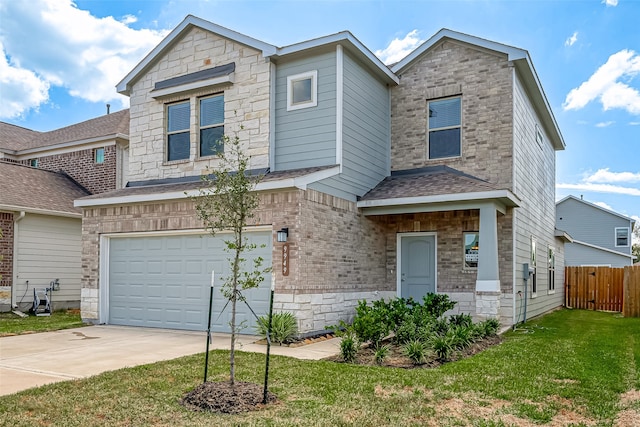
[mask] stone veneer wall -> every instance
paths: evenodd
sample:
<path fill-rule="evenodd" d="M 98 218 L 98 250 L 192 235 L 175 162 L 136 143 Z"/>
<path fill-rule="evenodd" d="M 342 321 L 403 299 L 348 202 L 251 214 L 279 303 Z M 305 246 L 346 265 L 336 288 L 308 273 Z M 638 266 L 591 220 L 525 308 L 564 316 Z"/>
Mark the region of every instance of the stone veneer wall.
<path fill-rule="evenodd" d="M 14 217 L 13 213 L 7 212 L 0 212 L 0 228 L 2 235 L 0 238 L 0 311 L 9 310 L 11 306 L 11 288 L 13 276 L 13 268 L 14 226 L 13 221 Z"/>
<path fill-rule="evenodd" d="M 400 75 L 400 84 L 391 90 L 392 139 L 391 146 L 392 171 L 444 164 L 506 188 L 512 188 L 513 148 L 512 144 L 513 126 L 513 94 L 512 73 L 506 56 L 472 47 L 466 44 L 446 39 L 433 47 Z M 462 152 L 459 158 L 427 160 L 427 100 L 457 95 L 462 95 Z"/>
<path fill-rule="evenodd" d="M 42 169 L 58 172 L 63 171 L 88 190 L 93 194 L 100 193 L 116 189 L 116 145 L 104 146 L 104 163 L 99 164 L 95 163 L 94 154 L 95 149 L 87 149 L 61 154 L 38 157 L 38 167 Z M 28 160 L 23 163 L 28 164 Z"/>
<path fill-rule="evenodd" d="M 198 28 L 193 28 L 170 48 L 166 55 L 158 60 L 139 80 L 133 83 L 130 98 L 130 148 L 129 181 L 200 175 L 209 168 L 216 167 L 218 161 L 216 157 L 200 159 L 198 155 L 198 98 L 224 92 L 225 104 L 225 133 L 233 137 L 237 135 L 242 143 L 242 150 L 251 157 L 251 168 L 261 168 L 269 166 L 269 120 L 270 63 L 262 56 L 261 52 Z M 150 93 L 156 82 L 226 64 L 235 62 L 234 82 L 211 88 L 203 89 L 155 100 Z M 185 100 L 191 100 L 191 153 L 189 160 L 166 162 L 165 104 Z"/>

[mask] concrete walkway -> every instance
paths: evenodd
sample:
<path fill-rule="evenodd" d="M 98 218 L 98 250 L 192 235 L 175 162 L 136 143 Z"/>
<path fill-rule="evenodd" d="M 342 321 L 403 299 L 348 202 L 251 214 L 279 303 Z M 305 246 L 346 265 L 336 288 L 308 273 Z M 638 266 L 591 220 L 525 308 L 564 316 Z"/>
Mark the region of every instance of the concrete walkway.
<path fill-rule="evenodd" d="M 177 358 L 182 356 L 205 352 L 206 345 L 206 332 L 181 331 L 160 329 L 99 325 L 51 332 L 5 337 L 0 338 L 0 396 L 10 394 L 33 387 L 55 382 L 88 377 L 107 371 Z M 302 359 L 317 360 L 339 353 L 339 338 L 332 339 L 295 348 L 272 346 L 270 353 Z M 254 344 L 258 337 L 241 335 L 237 343 L 237 349 L 242 351 L 266 353 L 266 345 Z M 211 349 L 228 349 L 230 340 L 228 334 L 213 334 Z"/>

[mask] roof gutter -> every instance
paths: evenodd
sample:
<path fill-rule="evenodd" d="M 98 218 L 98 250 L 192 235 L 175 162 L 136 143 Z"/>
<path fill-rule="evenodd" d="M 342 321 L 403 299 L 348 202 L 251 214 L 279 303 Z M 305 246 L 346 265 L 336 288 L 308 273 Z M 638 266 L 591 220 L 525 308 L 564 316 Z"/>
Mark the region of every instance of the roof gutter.
<path fill-rule="evenodd" d="M 46 215 L 63 217 L 78 218 L 82 218 L 82 214 L 80 213 L 59 211 L 43 209 L 22 207 L 21 206 L 7 205 L 0 204 L 0 210 L 16 212 L 21 212 L 21 217 L 18 219 L 21 220 L 26 213 Z"/>

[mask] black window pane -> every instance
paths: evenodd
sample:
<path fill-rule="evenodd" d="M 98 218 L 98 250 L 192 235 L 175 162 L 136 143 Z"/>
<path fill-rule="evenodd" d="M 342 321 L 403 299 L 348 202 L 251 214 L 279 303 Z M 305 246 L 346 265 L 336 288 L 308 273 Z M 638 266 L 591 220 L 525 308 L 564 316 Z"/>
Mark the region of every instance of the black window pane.
<path fill-rule="evenodd" d="M 169 161 L 187 159 L 189 158 L 190 150 L 190 136 L 189 132 L 184 132 L 182 133 L 172 134 L 168 136 L 167 159 Z"/>
<path fill-rule="evenodd" d="M 451 129 L 429 132 L 429 158 L 433 159 L 451 157 L 457 157 L 461 155 L 460 135 L 460 131 L 459 127 L 454 129 Z"/>
<path fill-rule="evenodd" d="M 224 126 L 214 127 L 205 129 L 201 129 L 200 134 L 200 157 L 219 155 L 218 154 L 224 151 L 224 147 L 223 143 L 222 138 L 224 134 Z"/>

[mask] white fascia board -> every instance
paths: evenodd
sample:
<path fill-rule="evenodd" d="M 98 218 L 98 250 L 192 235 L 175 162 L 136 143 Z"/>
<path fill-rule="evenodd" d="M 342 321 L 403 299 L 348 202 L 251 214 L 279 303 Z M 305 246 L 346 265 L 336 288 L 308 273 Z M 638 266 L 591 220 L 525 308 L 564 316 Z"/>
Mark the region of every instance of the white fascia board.
<path fill-rule="evenodd" d="M 395 74 L 401 71 L 418 57 L 428 50 L 442 39 L 446 37 L 451 39 L 470 44 L 490 50 L 506 54 L 510 61 L 524 58 L 528 56 L 525 50 L 484 39 L 466 34 L 446 29 L 442 29 L 413 51 L 398 63 L 390 68 Z"/>
<path fill-rule="evenodd" d="M 150 93 L 153 98 L 156 99 L 167 96 L 170 96 L 182 93 L 200 89 L 212 87 L 218 85 L 230 83 L 234 84 L 234 72 L 227 75 L 194 82 L 184 84 L 151 91 Z"/>
<path fill-rule="evenodd" d="M 277 49 L 277 47 L 261 41 L 197 17 L 189 15 L 176 27 L 131 71 L 116 85 L 117 92 L 127 96 L 130 96 L 130 84 L 151 65 L 167 49 L 185 32 L 192 27 L 198 27 L 234 41 L 261 51 L 265 58 L 274 55 Z"/>
<path fill-rule="evenodd" d="M 18 160 L 20 160 L 33 157 L 33 154 L 41 155 L 52 155 L 61 154 L 94 148 L 98 148 L 116 145 L 117 139 L 129 141 L 129 137 L 124 134 L 114 134 L 112 135 L 104 136 L 69 142 L 18 151 L 16 156 Z"/>
<path fill-rule="evenodd" d="M 401 198 L 383 199 L 357 202 L 357 207 L 362 208 L 388 207 L 393 206 L 418 205 L 441 203 L 472 202 L 496 200 L 506 202 L 505 205 L 515 207 L 520 206 L 521 200 L 508 190 L 494 190 L 496 191 L 476 192 L 453 194 L 447 194 L 431 196 L 409 197 Z"/>
<path fill-rule="evenodd" d="M 4 205 L 0 205 L 0 211 L 23 212 L 42 215 L 62 217 L 76 218 L 81 219 L 83 214 L 79 213 L 65 212 L 60 211 L 50 210 L 35 208 L 29 208 L 20 206 Z"/>
<path fill-rule="evenodd" d="M 127 204 L 131 203 L 150 202 L 173 200 L 199 196 L 200 194 L 199 190 L 191 190 L 186 192 L 182 191 L 178 191 L 154 194 L 147 194 L 124 196 L 109 197 L 98 199 L 78 199 L 74 201 L 74 207 L 86 207 Z M 306 191 L 308 184 L 339 174 L 339 167 L 337 166 L 332 168 L 308 174 L 300 177 L 273 181 L 261 182 L 256 186 L 255 191 L 264 191 L 291 188 L 298 188 Z"/>
<path fill-rule="evenodd" d="M 279 48 L 277 50 L 276 56 L 280 57 L 305 51 L 305 50 L 314 49 L 323 46 L 347 42 L 364 57 L 367 59 L 389 79 L 399 85 L 399 78 L 376 56 L 354 36 L 348 31 L 344 31 L 338 33 L 310 40 Z"/>
<path fill-rule="evenodd" d="M 635 259 L 635 256 L 631 254 L 628 254 L 602 247 L 588 243 L 573 239 L 572 243 L 584 246 L 602 251 L 617 255 L 623 256 L 628 258 Z"/>

